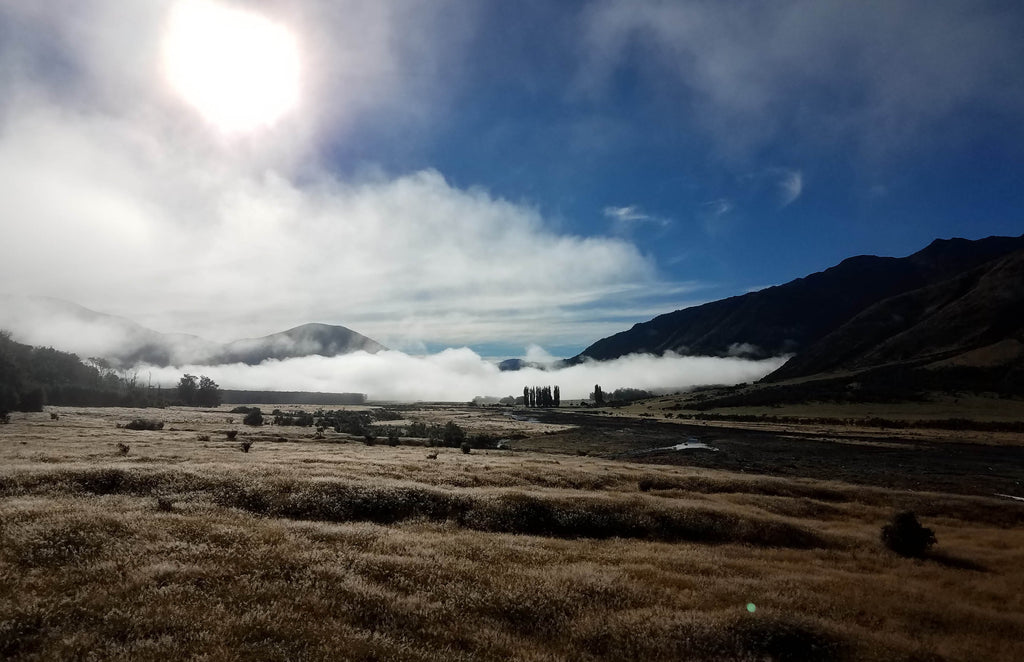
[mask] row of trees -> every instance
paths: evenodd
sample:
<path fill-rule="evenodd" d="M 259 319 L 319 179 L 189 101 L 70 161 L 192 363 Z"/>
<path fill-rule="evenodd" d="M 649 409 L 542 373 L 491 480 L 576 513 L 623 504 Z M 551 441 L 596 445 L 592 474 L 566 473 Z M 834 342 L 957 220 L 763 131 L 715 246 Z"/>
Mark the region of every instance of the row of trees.
<path fill-rule="evenodd" d="M 633 388 L 619 388 L 609 394 L 604 392 L 599 385 L 595 385 L 594 390 L 589 396 L 597 405 L 601 405 L 612 402 L 617 402 L 624 403 L 647 398 L 654 397 L 654 394 L 646 390 Z"/>
<path fill-rule="evenodd" d="M 533 387 L 524 387 L 523 394 L 523 404 L 527 407 L 558 407 L 560 403 L 560 387 L 556 385 L 552 388 L 551 386 Z"/>

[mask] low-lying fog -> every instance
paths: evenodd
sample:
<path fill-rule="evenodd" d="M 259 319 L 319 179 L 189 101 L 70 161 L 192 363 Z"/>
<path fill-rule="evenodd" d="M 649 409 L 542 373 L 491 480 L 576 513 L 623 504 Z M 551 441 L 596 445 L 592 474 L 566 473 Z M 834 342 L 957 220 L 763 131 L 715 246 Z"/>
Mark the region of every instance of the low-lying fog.
<path fill-rule="evenodd" d="M 590 362 L 555 370 L 528 369 L 501 372 L 495 364 L 467 348 L 458 348 L 424 356 L 414 356 L 396 351 L 386 351 L 375 354 L 361 352 L 335 357 L 312 356 L 279 361 L 271 360 L 255 366 L 239 364 L 167 368 L 140 366 L 139 376 L 166 387 L 173 387 L 184 373 L 210 376 L 224 389 L 364 393 L 372 400 L 407 401 L 467 401 L 477 396 L 521 396 L 524 386 L 559 385 L 562 400 L 586 398 L 598 383 L 607 392 L 626 387 L 657 391 L 669 391 L 703 384 L 734 384 L 758 379 L 779 367 L 785 360 L 784 356 L 756 361 L 738 358 L 632 355 L 608 362 Z"/>

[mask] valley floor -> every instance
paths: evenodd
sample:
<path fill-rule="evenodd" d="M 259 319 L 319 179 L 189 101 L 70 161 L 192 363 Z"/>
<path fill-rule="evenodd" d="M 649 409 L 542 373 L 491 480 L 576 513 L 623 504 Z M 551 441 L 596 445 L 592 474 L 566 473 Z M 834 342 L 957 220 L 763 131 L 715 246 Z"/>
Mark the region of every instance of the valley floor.
<path fill-rule="evenodd" d="M 425 406 L 404 411 L 408 420 L 457 421 L 468 430 L 506 437 L 513 450 L 427 448 L 408 438 L 393 447 L 328 431 L 320 440 L 312 428 L 244 427 L 227 410 L 143 410 L 59 408 L 50 413 L 13 414 L 11 424 L 0 426 L 0 657 L 13 659 L 398 660 L 1019 660 L 1024 649 L 1024 503 L 993 495 L 1024 480 L 1018 445 L 905 446 L 900 440 L 835 443 L 824 435 L 792 436 L 609 416 Z M 924 559 L 904 559 L 883 548 L 878 531 L 899 510 L 912 510 L 939 540 Z M 161 419 L 164 430 L 139 432 L 116 427 L 136 417 Z M 720 450 L 665 451 L 668 441 L 697 438 Z M 980 466 L 996 462 L 1003 466 L 977 477 Z"/>

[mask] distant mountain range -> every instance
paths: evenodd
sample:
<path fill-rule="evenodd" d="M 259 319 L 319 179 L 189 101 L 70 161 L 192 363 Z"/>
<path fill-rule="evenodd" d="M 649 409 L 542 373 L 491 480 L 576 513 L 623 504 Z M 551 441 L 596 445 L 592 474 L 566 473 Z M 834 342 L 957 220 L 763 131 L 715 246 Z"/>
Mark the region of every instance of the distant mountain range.
<path fill-rule="evenodd" d="M 665 314 L 594 343 L 569 363 L 587 359 L 607 360 L 633 353 L 665 353 L 761 358 L 791 353 L 795 356 L 765 380 L 773 381 L 898 364 L 939 368 L 1016 366 L 1024 354 L 1024 237 L 994 237 L 973 241 L 962 239 L 937 240 L 922 250 L 905 258 L 854 256 L 829 269 L 778 286 Z"/>
<path fill-rule="evenodd" d="M 219 343 L 191 335 L 162 333 L 142 326 L 127 318 L 100 313 L 60 299 L 0 295 L 0 329 L 10 331 L 15 341 L 37 346 L 48 346 L 75 353 L 84 358 L 103 358 L 114 367 L 128 367 L 141 363 L 158 366 L 213 365 L 232 363 L 257 364 L 268 359 L 283 359 L 314 355 L 333 356 L 359 351 L 374 353 L 386 349 L 383 345 L 344 326 L 321 324 L 307 324 L 263 337 Z"/>

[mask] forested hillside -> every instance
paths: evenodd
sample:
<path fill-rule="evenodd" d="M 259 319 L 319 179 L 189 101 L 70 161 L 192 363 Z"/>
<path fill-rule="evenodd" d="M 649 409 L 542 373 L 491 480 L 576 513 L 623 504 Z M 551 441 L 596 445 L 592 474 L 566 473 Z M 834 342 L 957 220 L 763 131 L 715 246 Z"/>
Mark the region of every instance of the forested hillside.
<path fill-rule="evenodd" d="M 138 384 L 136 375 L 113 371 L 100 360 L 82 361 L 77 355 L 48 348 L 33 347 L 13 341 L 7 332 L 0 331 L 0 414 L 12 411 L 39 411 L 46 405 L 101 406 L 161 406 L 172 393 Z"/>

